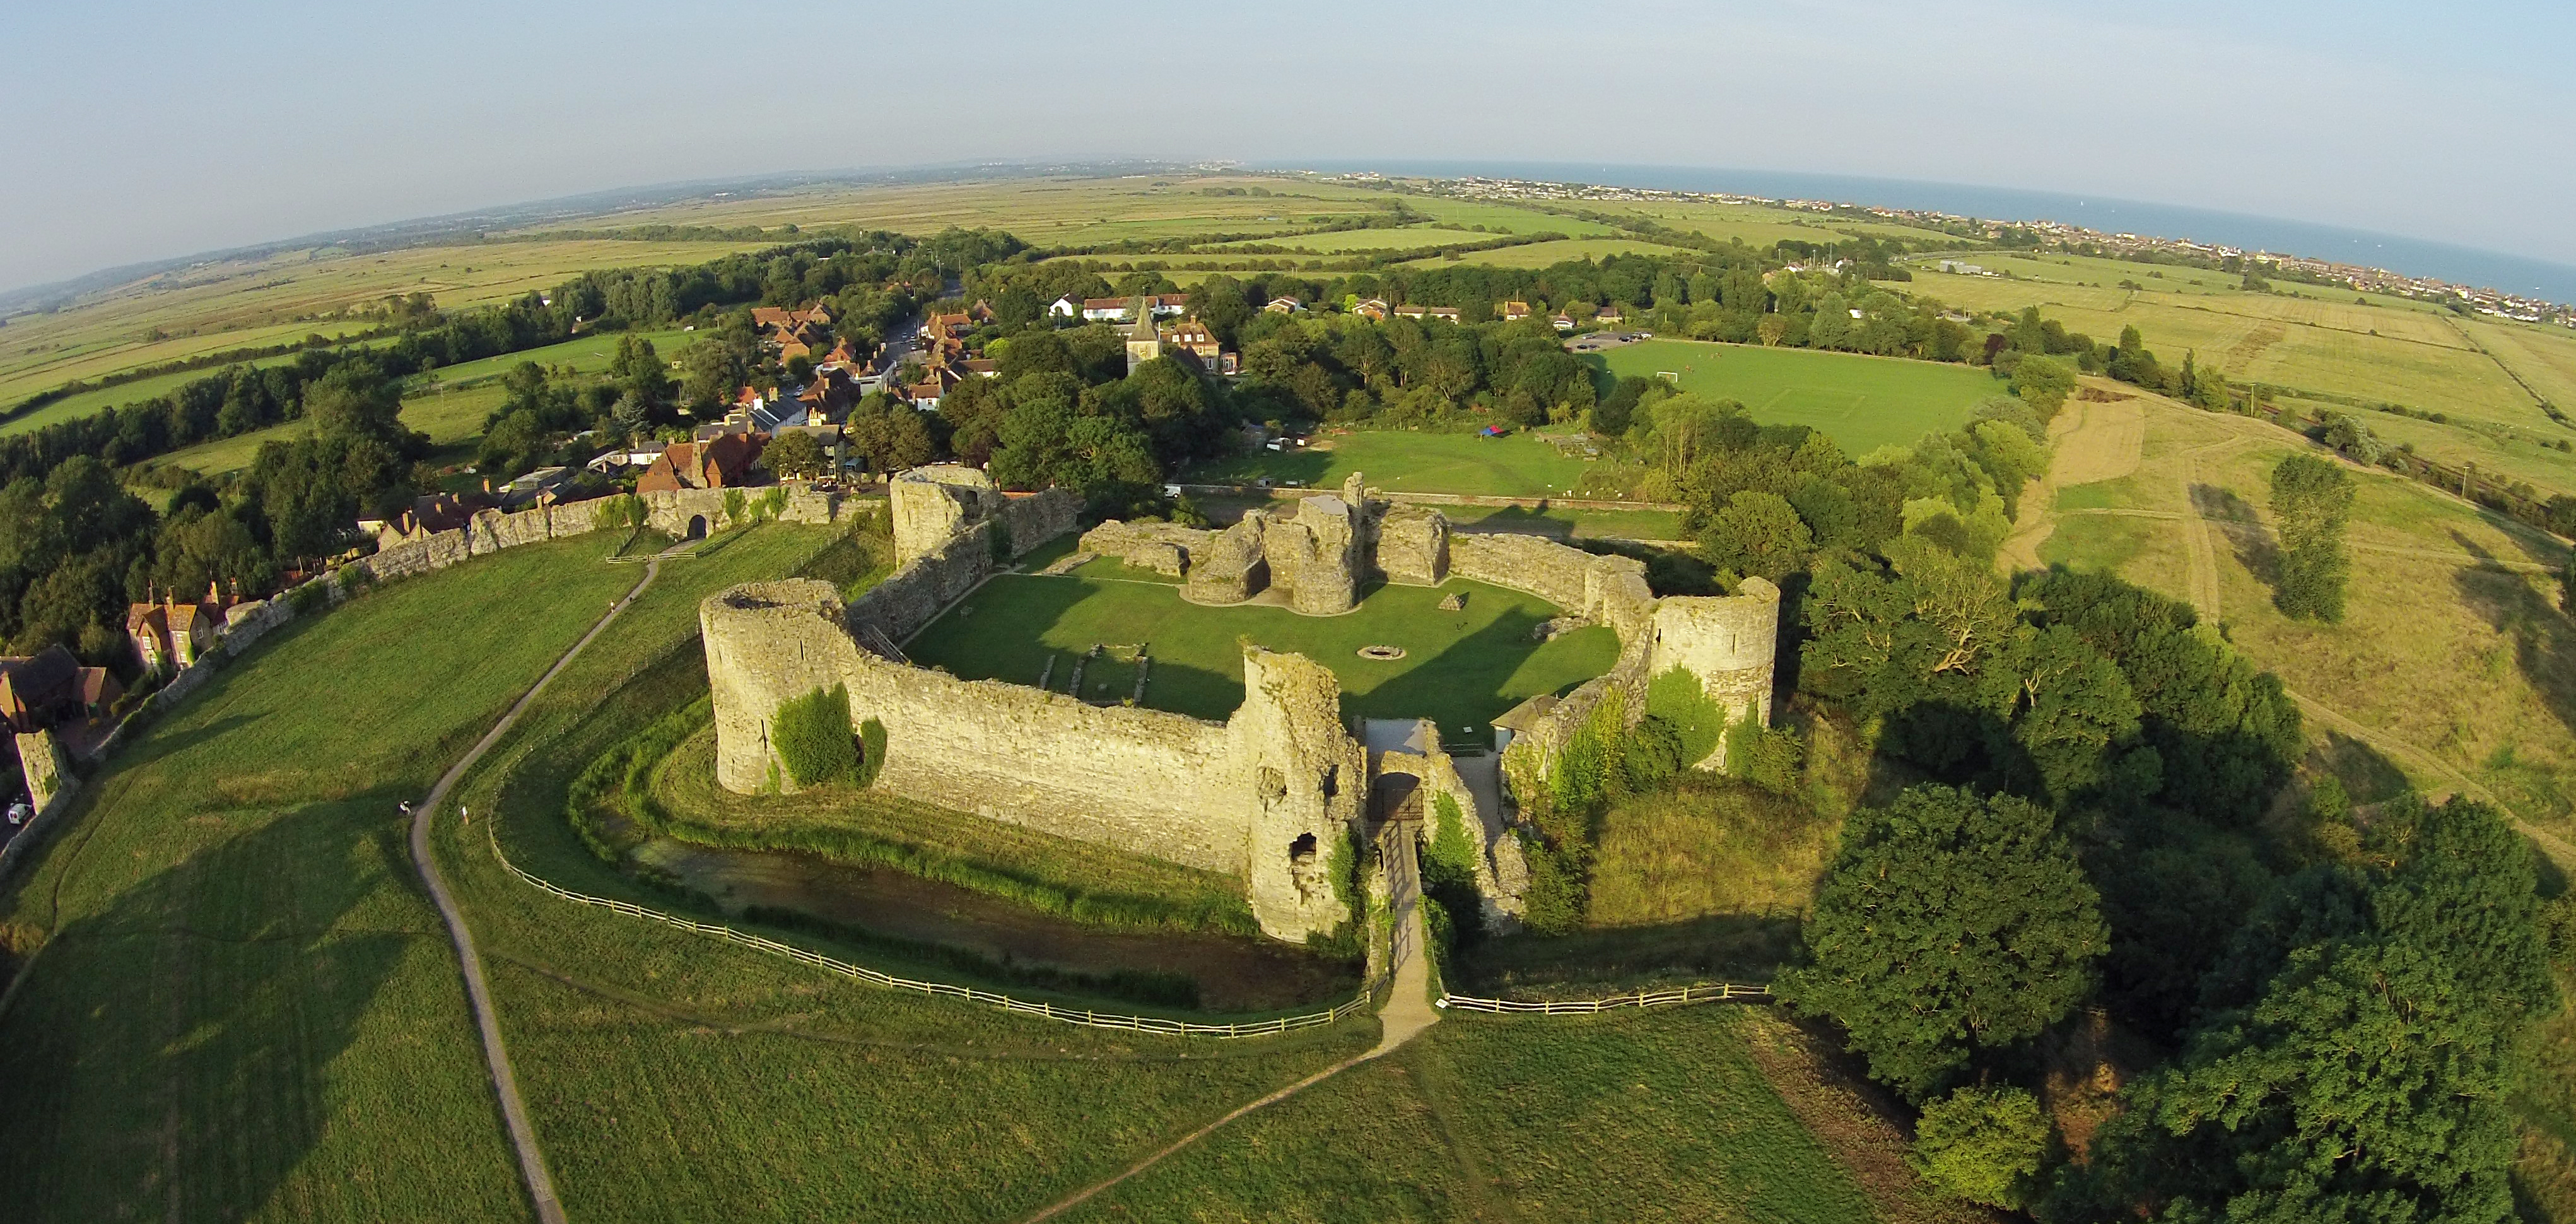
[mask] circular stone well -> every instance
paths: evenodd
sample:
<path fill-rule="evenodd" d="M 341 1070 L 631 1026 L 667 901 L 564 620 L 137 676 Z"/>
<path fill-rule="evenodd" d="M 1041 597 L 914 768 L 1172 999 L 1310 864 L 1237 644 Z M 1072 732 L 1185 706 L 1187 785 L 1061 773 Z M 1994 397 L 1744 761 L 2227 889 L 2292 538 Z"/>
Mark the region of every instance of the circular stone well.
<path fill-rule="evenodd" d="M 1390 661 L 1404 658 L 1406 653 L 1402 647 L 1383 645 L 1370 645 L 1359 648 L 1356 653 L 1359 657 L 1380 661 Z"/>

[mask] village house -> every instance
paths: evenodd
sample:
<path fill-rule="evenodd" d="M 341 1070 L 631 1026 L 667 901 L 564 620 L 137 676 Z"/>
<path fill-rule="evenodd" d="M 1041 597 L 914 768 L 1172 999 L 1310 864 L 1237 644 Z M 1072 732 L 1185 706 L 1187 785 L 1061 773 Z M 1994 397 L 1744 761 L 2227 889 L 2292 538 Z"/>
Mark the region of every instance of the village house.
<path fill-rule="evenodd" d="M 567 491 L 575 474 L 565 466 L 548 466 L 538 468 L 513 479 L 497 492 L 499 509 L 509 512 L 562 500 L 562 494 Z"/>
<path fill-rule="evenodd" d="M 0 657 L 0 714 L 17 733 L 30 733 L 73 720 L 102 717 L 124 693 L 123 687 L 105 667 L 83 667 L 66 647 L 56 644 L 33 656 Z"/>
<path fill-rule="evenodd" d="M 1272 299 L 1265 305 L 1264 310 L 1271 313 L 1291 314 L 1304 312 L 1306 308 L 1300 299 L 1292 296 L 1280 296 Z"/>
<path fill-rule="evenodd" d="M 1223 350 L 1216 336 L 1201 322 L 1192 317 L 1160 332 L 1160 343 L 1164 350 L 1185 353 L 1193 357 L 1209 372 L 1227 376 L 1236 374 L 1239 368 L 1237 355 Z"/>
<path fill-rule="evenodd" d="M 374 536 L 381 550 L 436 533 L 455 529 L 466 524 L 474 513 L 499 504 L 487 490 L 461 493 L 442 492 L 415 497 L 410 507 L 397 513 L 390 519 L 361 518 L 358 522 L 360 530 Z"/>
<path fill-rule="evenodd" d="M 638 479 L 637 492 L 649 492 L 740 487 L 751 483 L 752 469 L 767 439 L 758 433 L 728 434 L 704 441 L 672 444 L 665 449 Z"/>
<path fill-rule="evenodd" d="M 1418 320 L 1426 319 L 1438 319 L 1454 324 L 1460 322 L 1460 312 L 1457 308 L 1412 304 L 1395 307 L 1393 314 Z"/>
<path fill-rule="evenodd" d="M 1602 306 L 1595 312 L 1593 320 L 1597 325 L 1612 327 L 1620 325 L 1624 320 L 1623 312 L 1615 304 Z"/>
<path fill-rule="evenodd" d="M 1383 321 L 1389 315 L 1389 306 L 1384 300 L 1376 298 L 1365 298 L 1357 301 L 1350 308 L 1349 313 L 1375 321 Z"/>
<path fill-rule="evenodd" d="M 1571 332 L 1576 325 L 1575 319 L 1569 313 L 1559 312 L 1551 321 L 1554 328 L 1560 332 Z"/>
<path fill-rule="evenodd" d="M 1500 313 L 1503 320 L 1509 322 L 1528 318 L 1532 311 L 1527 301 L 1509 300 L 1501 304 Z"/>
<path fill-rule="evenodd" d="M 174 594 L 166 599 L 130 605 L 126 629 L 138 663 L 146 674 L 171 673 L 192 664 L 214 643 L 224 623 L 224 611 L 240 601 L 237 590 L 228 601 L 211 581 L 203 601 L 180 601 Z"/>

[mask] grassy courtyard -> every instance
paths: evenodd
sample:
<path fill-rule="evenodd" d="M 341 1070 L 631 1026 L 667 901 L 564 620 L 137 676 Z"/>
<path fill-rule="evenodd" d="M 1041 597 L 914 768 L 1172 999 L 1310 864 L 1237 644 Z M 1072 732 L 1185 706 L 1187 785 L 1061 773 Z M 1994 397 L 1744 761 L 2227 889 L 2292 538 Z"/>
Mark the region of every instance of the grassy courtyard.
<path fill-rule="evenodd" d="M 1669 372 L 1683 391 L 1741 402 L 1763 424 L 1804 424 L 1823 432 L 1856 458 L 1885 445 L 1910 445 L 1926 434 L 1958 428 L 1978 401 L 2007 392 L 1986 370 L 1968 366 L 1831 352 L 1661 339 L 1610 349 L 1603 355 L 1611 374 L 1653 378 Z"/>
<path fill-rule="evenodd" d="M 1531 632 L 1559 610 L 1534 596 L 1455 578 L 1441 588 L 1379 586 L 1350 615 L 1312 618 L 1275 606 L 1208 607 L 1186 602 L 1176 587 L 1104 557 L 1066 576 L 1003 574 L 923 631 L 905 648 L 915 662 L 971 679 L 995 678 L 1065 690 L 1077 658 L 1097 643 L 1109 648 L 1085 667 L 1082 696 L 1105 703 L 1133 692 L 1132 647 L 1142 644 L 1150 661 L 1143 705 L 1209 719 L 1225 719 L 1243 699 L 1241 651 L 1245 643 L 1299 653 L 1331 667 L 1343 686 L 1345 713 L 1376 717 L 1430 717 L 1449 739 L 1481 738 L 1490 720 L 1529 696 L 1561 692 L 1608 669 L 1617 656 L 1617 638 L 1606 627 L 1586 627 L 1539 644 Z M 1361 646 L 1401 646 L 1404 658 L 1380 662 L 1356 656 Z M 1443 613 L 1436 605 L 1451 592 L 1468 595 L 1464 611 Z"/>

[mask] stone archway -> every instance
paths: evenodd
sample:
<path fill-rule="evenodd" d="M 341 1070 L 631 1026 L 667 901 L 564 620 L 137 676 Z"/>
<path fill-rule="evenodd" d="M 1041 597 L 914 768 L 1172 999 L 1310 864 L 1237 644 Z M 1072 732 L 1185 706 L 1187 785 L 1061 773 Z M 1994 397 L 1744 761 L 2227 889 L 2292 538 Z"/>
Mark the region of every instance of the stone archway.
<path fill-rule="evenodd" d="M 689 521 L 685 538 L 691 540 L 699 540 L 706 538 L 708 525 L 704 515 L 693 515 Z"/>

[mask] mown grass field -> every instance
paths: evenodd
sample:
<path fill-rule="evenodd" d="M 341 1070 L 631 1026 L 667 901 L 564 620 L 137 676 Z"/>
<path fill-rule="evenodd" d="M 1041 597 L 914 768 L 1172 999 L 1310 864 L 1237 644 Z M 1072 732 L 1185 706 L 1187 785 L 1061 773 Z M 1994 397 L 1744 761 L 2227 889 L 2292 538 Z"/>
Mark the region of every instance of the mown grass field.
<path fill-rule="evenodd" d="M 1623 377 L 1658 377 L 1671 372 L 1682 391 L 1742 402 L 1755 420 L 1770 424 L 1802 424 L 1823 432 L 1855 458 L 1884 446 L 1907 446 L 1926 434 L 1956 429 L 1980 400 L 2009 393 L 1984 370 L 1968 366 L 1805 350 L 1660 339 L 1614 348 L 1602 354 L 1611 373 Z"/>
<path fill-rule="evenodd" d="M 1369 487 L 1393 491 L 1539 498 L 1568 495 L 1577 485 L 1590 461 L 1566 455 L 1544 439 L 1524 434 L 1493 438 L 1462 434 L 1403 431 L 1360 431 L 1319 434 L 1316 445 L 1295 452 L 1260 452 L 1227 460 L 1183 475 L 1186 481 L 1209 483 L 1247 483 L 1267 476 L 1273 483 L 1336 488 L 1354 471 L 1364 474 Z"/>
<path fill-rule="evenodd" d="M 0 1195 L 13 1219 L 519 1219 L 524 1215 L 445 933 L 416 885 L 394 801 L 418 793 L 639 571 L 588 563 L 615 543 L 603 535 L 530 547 L 377 592 L 320 619 L 295 624 L 220 675 L 112 762 L 47 845 L 0 896 L 0 920 L 46 940 L 0 1016 L 0 1081 L 12 1086 L 0 1123 Z"/>
<path fill-rule="evenodd" d="M 186 383 L 214 372 L 212 367 L 166 374 L 69 396 L 0 424 L 0 435 L 31 431 L 56 422 L 88 415 L 110 406 L 120 406 L 158 397 Z M 241 363 L 254 368 L 293 363 L 298 354 L 287 354 Z M 337 326 L 321 329 L 326 334 L 335 334 Z"/>
<path fill-rule="evenodd" d="M 1000 575 L 905 646 L 914 661 L 972 679 L 993 678 L 1034 685 L 1054 659 L 1049 687 L 1064 692 L 1077 658 L 1097 643 L 1113 647 L 1145 645 L 1150 659 L 1144 706 L 1222 721 L 1243 701 L 1241 651 L 1246 643 L 1302 654 L 1332 669 L 1343 685 L 1345 712 L 1372 717 L 1429 717 L 1452 739 L 1482 739 L 1490 720 L 1529 696 L 1563 691 L 1608 669 L 1618 653 L 1614 635 L 1595 625 L 1537 644 L 1531 632 L 1558 610 L 1533 596 L 1456 578 L 1441 588 L 1380 586 L 1352 614 L 1312 618 L 1273 606 L 1206 607 L 1185 601 L 1168 581 L 1146 581 L 1116 560 L 1103 557 L 1065 576 Z M 1117 701 L 1132 691 L 1135 670 L 1115 651 L 1085 668 L 1084 698 Z M 1402 660 L 1376 661 L 1356 657 L 1359 647 L 1395 645 L 1408 652 Z M 1463 612 L 1440 612 L 1435 605 L 1451 591 L 1468 594 Z"/>

